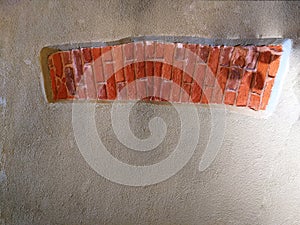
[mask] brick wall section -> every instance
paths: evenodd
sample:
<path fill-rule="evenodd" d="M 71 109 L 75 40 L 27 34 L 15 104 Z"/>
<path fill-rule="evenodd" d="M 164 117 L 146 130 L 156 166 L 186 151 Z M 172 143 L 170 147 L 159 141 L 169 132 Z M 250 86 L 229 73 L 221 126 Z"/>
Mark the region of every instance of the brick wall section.
<path fill-rule="evenodd" d="M 185 43 L 164 43 L 156 41 L 143 41 L 111 46 L 74 49 L 67 51 L 58 51 L 48 57 L 48 63 L 52 84 L 53 97 L 54 101 L 75 99 L 84 100 L 132 100 L 146 99 L 152 101 L 168 101 L 178 103 L 219 104 L 234 105 L 240 107 L 248 107 L 254 110 L 265 110 L 268 103 L 280 61 L 282 46 L 278 45 L 260 46 L 215 46 Z"/>

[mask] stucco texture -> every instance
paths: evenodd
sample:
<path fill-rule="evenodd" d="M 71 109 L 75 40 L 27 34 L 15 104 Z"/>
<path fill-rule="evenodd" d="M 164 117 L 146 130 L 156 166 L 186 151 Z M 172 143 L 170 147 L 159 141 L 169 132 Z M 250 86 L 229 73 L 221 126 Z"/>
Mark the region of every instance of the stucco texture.
<path fill-rule="evenodd" d="M 50 1 L 0 0 L 0 154 L 0 224 L 271 224 L 300 224 L 300 117 L 300 2 L 233 2 L 167 1 L 114 0 L 110 1 Z M 268 119 L 226 110 L 226 128 L 221 148 L 215 160 L 205 172 L 199 172 L 198 165 L 209 136 L 210 116 L 208 110 L 198 107 L 200 123 L 202 127 L 198 145 L 192 158 L 180 172 L 164 182 L 144 187 L 132 187 L 114 183 L 97 174 L 85 161 L 77 146 L 72 125 L 72 103 L 47 103 L 45 99 L 39 58 L 41 48 L 51 45 L 118 40 L 122 38 L 145 35 L 192 36 L 208 38 L 290 38 L 293 42 L 289 69 L 277 108 Z M 177 143 L 180 127 L 177 113 L 171 105 L 159 105 L 140 103 L 135 106 L 130 115 L 131 127 L 137 137 L 144 138 L 149 137 L 148 121 L 154 116 L 161 116 L 168 125 L 167 137 L 155 151 L 143 153 L 131 151 L 119 143 L 112 129 L 110 116 L 111 104 L 97 105 L 95 115 L 99 135 L 112 154 L 124 162 L 137 165 L 152 164 L 166 158 Z"/>

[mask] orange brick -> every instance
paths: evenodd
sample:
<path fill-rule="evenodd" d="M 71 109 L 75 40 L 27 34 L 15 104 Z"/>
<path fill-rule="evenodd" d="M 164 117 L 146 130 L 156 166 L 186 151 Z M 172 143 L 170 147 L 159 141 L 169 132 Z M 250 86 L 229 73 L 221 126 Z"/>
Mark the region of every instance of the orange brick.
<path fill-rule="evenodd" d="M 230 61 L 233 49 L 235 48 L 231 46 L 224 46 L 221 48 L 220 59 L 220 65 L 224 66 L 228 66 L 230 65 Z"/>
<path fill-rule="evenodd" d="M 265 110 L 268 104 L 268 102 L 270 98 L 272 89 L 274 82 L 274 78 L 269 79 L 266 83 L 266 86 L 263 93 L 261 104 L 261 109 Z"/>
<path fill-rule="evenodd" d="M 111 76 L 107 81 L 106 90 L 107 88 L 107 99 L 111 100 L 115 100 L 116 98 L 117 93 L 116 92 L 116 87 L 115 80 L 114 76 Z"/>
<path fill-rule="evenodd" d="M 250 97 L 250 103 L 249 101 L 248 107 L 255 110 L 259 110 L 260 102 L 260 95 L 256 94 L 257 93 L 252 93 Z"/>
<path fill-rule="evenodd" d="M 268 50 L 267 52 L 261 52 L 258 59 L 257 71 L 254 77 L 254 79 L 252 91 L 258 94 L 260 94 L 261 93 L 264 86 L 270 61 L 271 54 Z"/>
<path fill-rule="evenodd" d="M 272 58 L 269 69 L 268 75 L 271 77 L 275 77 L 277 73 L 280 63 L 280 56 L 278 55 L 273 55 Z"/>
<path fill-rule="evenodd" d="M 226 91 L 225 94 L 224 100 L 224 104 L 229 105 L 234 105 L 236 97 L 236 92 L 232 91 Z"/>
<path fill-rule="evenodd" d="M 248 49 L 241 46 L 236 46 L 233 51 L 233 52 L 231 60 L 233 66 L 244 67 L 246 63 L 246 58 L 248 51 Z"/>
<path fill-rule="evenodd" d="M 105 100 L 107 99 L 106 86 L 105 84 L 98 84 L 97 87 L 97 99 L 100 100 Z"/>
<path fill-rule="evenodd" d="M 239 106 L 246 106 L 248 101 L 250 88 L 251 88 L 251 83 L 253 75 L 253 73 L 252 72 L 248 72 L 246 71 L 243 76 L 238 92 L 237 100 L 236 105 Z"/>
<path fill-rule="evenodd" d="M 89 48 L 81 48 L 81 51 L 84 64 L 85 63 L 90 63 L 92 60 L 91 49 Z"/>
<path fill-rule="evenodd" d="M 193 83 L 191 89 L 191 101 L 195 103 L 196 103 L 200 102 L 201 98 L 201 96 L 202 92 L 200 87 L 197 83 Z"/>
<path fill-rule="evenodd" d="M 114 66 L 115 78 L 116 82 L 121 82 L 125 80 L 124 75 L 123 69 L 124 65 L 124 62 L 122 48 L 121 46 L 114 46 L 112 50 L 113 52 Z"/>
<path fill-rule="evenodd" d="M 54 67 L 55 67 L 56 74 L 58 77 L 62 77 L 63 73 L 63 66 L 61 57 L 61 53 L 58 52 L 58 53 L 53 54 L 52 58 Z"/>
<path fill-rule="evenodd" d="M 219 63 L 220 47 L 212 47 L 211 50 L 208 61 L 208 67 L 214 76 L 217 74 L 218 65 Z"/>
<path fill-rule="evenodd" d="M 189 100 L 191 92 L 191 84 L 187 83 L 184 83 L 182 86 L 181 98 L 181 102 L 189 102 Z"/>
<path fill-rule="evenodd" d="M 199 62 L 204 63 L 206 63 L 209 55 L 210 49 L 210 47 L 206 45 L 199 45 L 199 49 L 198 53 L 199 59 L 198 58 Z"/>
<path fill-rule="evenodd" d="M 125 60 L 133 60 L 134 58 L 134 44 L 132 43 L 127 43 L 129 44 L 124 44 L 123 47 L 123 49 Z"/>
<path fill-rule="evenodd" d="M 212 103 L 211 102 L 211 100 L 213 92 L 213 87 L 205 87 L 205 88 L 202 93 L 201 99 L 201 103 L 206 104 Z"/>

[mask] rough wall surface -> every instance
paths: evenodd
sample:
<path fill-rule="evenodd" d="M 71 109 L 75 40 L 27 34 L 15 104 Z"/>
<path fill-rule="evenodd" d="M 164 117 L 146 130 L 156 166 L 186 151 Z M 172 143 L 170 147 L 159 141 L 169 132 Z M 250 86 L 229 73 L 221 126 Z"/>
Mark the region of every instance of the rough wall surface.
<path fill-rule="evenodd" d="M 120 1 L 41 1 L 5 0 L 0 2 L 0 108 L 1 112 L 0 173 L 0 224 L 300 224 L 300 192 L 300 122 L 299 118 L 300 102 L 300 2 L 213 2 L 183 1 Z M 226 113 L 226 131 L 221 149 L 212 165 L 206 170 L 200 173 L 197 166 L 208 138 L 206 131 L 201 133 L 200 140 L 192 160 L 175 176 L 161 183 L 145 187 L 131 187 L 115 184 L 100 176 L 90 168 L 81 155 L 76 144 L 71 123 L 72 106 L 68 104 L 48 104 L 43 95 L 39 57 L 40 50 L 45 46 L 63 43 L 106 41 L 140 35 L 178 35 L 214 38 L 239 38 L 278 37 L 291 38 L 294 42 L 289 71 L 279 104 L 272 116 L 266 119 L 230 112 Z M 173 149 L 180 131 L 180 127 L 174 107 L 139 103 L 131 113 L 132 131 L 142 139 L 149 135 L 148 122 L 153 116 L 162 116 L 168 125 L 167 139 L 152 153 L 138 153 L 129 151 L 116 140 L 110 121 L 110 104 L 98 106 L 95 114 L 99 135 L 113 155 L 125 162 L 142 165 L 155 163 L 166 157 Z M 203 131 L 210 130 L 210 115 L 207 109 L 198 108 Z"/>

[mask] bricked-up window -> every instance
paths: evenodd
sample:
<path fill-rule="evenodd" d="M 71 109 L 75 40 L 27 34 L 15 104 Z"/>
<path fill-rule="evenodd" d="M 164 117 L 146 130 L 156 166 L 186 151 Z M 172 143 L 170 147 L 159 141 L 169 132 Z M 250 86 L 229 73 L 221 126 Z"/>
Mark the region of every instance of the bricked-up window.
<path fill-rule="evenodd" d="M 269 102 L 284 50 L 282 43 L 278 42 L 261 45 L 246 45 L 238 44 L 234 45 L 198 43 L 194 41 L 190 43 L 188 41 L 176 42 L 157 40 L 145 40 L 136 40 L 122 44 L 111 44 L 107 46 L 72 48 L 66 50 L 52 49 L 48 48 L 43 57 L 45 59 L 43 71 L 44 72 L 47 97 L 51 102 L 66 100 L 97 100 L 101 101 L 122 100 L 133 100 L 140 99 L 150 101 L 168 101 L 178 103 L 217 104 L 233 105 L 239 107 L 248 107 L 255 110 L 265 110 Z"/>

